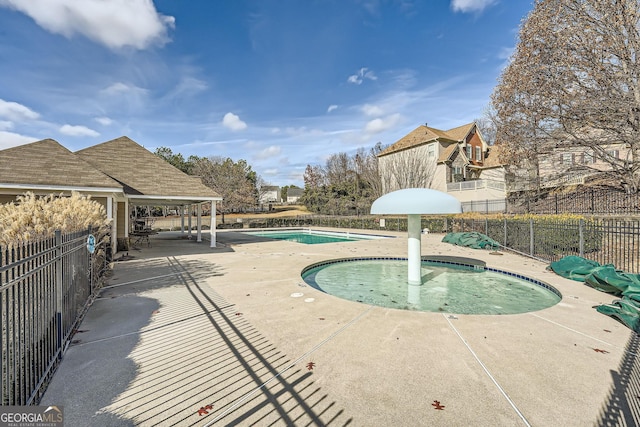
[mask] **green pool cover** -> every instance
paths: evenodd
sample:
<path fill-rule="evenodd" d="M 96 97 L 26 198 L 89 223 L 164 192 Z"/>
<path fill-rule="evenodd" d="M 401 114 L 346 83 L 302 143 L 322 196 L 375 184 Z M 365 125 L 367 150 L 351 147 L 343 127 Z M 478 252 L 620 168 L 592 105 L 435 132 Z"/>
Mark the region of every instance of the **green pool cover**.
<path fill-rule="evenodd" d="M 640 332 L 640 275 L 624 272 L 615 268 L 612 264 L 601 265 L 594 261 L 577 256 L 567 256 L 550 264 L 550 269 L 563 277 L 582 282 L 598 290 L 620 296 L 622 299 L 614 300 L 611 304 L 596 306 L 597 311 L 615 318 L 636 332 Z"/>
<path fill-rule="evenodd" d="M 447 233 L 442 240 L 442 242 L 450 243 L 456 245 L 468 247 L 476 249 L 496 249 L 500 246 L 498 242 L 483 234 L 478 232 L 460 232 L 456 233 Z"/>

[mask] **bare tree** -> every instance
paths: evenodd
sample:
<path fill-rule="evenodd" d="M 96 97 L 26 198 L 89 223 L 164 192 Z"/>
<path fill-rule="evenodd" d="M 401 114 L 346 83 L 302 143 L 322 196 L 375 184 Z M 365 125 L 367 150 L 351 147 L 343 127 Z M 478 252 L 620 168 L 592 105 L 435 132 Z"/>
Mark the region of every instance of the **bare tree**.
<path fill-rule="evenodd" d="M 354 159 L 356 174 L 369 190 L 372 201 L 376 199 L 384 194 L 381 176 L 379 170 L 379 160 L 377 156 L 383 149 L 382 143 L 378 142 L 374 147 L 368 150 L 362 148 L 358 149 Z"/>
<path fill-rule="evenodd" d="M 354 169 L 353 159 L 345 152 L 334 154 L 329 157 L 326 162 L 325 170 L 329 186 L 330 185 L 338 185 L 352 180 Z"/>
<path fill-rule="evenodd" d="M 521 161 L 529 162 L 529 171 L 538 167 L 538 158 L 549 146 L 583 147 L 608 164 L 611 172 L 629 192 L 640 191 L 640 68 L 638 62 L 640 55 L 640 2 L 636 0 L 536 0 L 532 11 L 522 25 L 516 50 L 492 96 L 492 104 L 496 114 L 496 141 L 504 146 L 502 161 L 522 169 Z M 615 144 L 624 148 L 624 156 L 619 156 L 609 149 Z"/>
<path fill-rule="evenodd" d="M 432 185 L 436 168 L 436 159 L 420 155 L 420 151 L 412 150 L 403 150 L 405 151 L 396 152 L 385 156 L 379 157 L 379 165 L 381 181 L 381 185 L 385 192 L 409 188 L 430 188 Z"/>
<path fill-rule="evenodd" d="M 494 120 L 495 112 L 491 109 L 491 105 L 485 109 L 485 110 L 481 118 L 474 119 L 474 121 L 483 139 L 488 145 L 492 145 L 495 143 L 496 135 L 496 126 Z"/>
<path fill-rule="evenodd" d="M 203 183 L 217 192 L 222 196 L 223 200 L 220 204 L 222 212 L 228 212 L 253 208 L 257 203 L 257 185 L 258 176 L 244 160 L 240 160 L 236 162 L 229 158 L 224 158 L 217 156 L 213 156 L 208 158 L 189 158 L 192 162 L 190 171 L 192 175 L 196 175 L 200 177 Z"/>

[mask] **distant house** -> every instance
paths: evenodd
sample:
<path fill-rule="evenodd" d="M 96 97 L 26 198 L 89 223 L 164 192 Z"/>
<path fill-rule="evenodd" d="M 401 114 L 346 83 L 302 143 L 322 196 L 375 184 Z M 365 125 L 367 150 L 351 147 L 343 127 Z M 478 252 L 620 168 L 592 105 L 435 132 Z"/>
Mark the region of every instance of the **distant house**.
<path fill-rule="evenodd" d="M 304 190 L 299 188 L 289 188 L 287 191 L 287 198 L 286 203 L 290 204 L 294 204 L 298 202 L 303 193 Z"/>
<path fill-rule="evenodd" d="M 446 131 L 424 125 L 420 126 L 378 154 L 380 172 L 385 193 L 391 191 L 409 186 L 416 186 L 435 189 L 452 194 L 462 202 L 499 199 L 505 199 L 504 168 L 489 155 L 489 147 L 482 137 L 475 123 L 469 123 Z"/>
<path fill-rule="evenodd" d="M 69 195 L 74 191 L 90 196 L 105 207 L 108 219 L 112 221 L 111 236 L 113 254 L 120 247 L 127 247 L 130 227 L 129 211 L 135 206 L 158 205 L 185 207 L 194 205 L 199 212 L 204 204 L 211 204 L 214 213 L 216 203 L 222 199 L 218 194 L 203 184 L 199 179 L 185 174 L 124 135 L 119 138 L 73 153 L 53 139 L 47 139 L 7 149 L 0 151 L 0 204 L 15 201 L 17 196 L 29 192 L 39 195 Z M 216 246 L 214 214 L 210 230 L 212 247 Z M 198 241 L 201 236 L 201 224 L 198 220 Z"/>
<path fill-rule="evenodd" d="M 548 148 L 544 153 L 539 155 L 538 165 L 541 188 L 548 188 L 560 187 L 568 185 L 585 184 L 588 180 L 603 176 L 613 168 L 612 164 L 622 164 L 630 155 L 629 148 L 624 144 L 604 144 L 598 147 L 597 151 L 589 147 L 561 144 Z"/>
<path fill-rule="evenodd" d="M 528 156 L 522 156 L 513 164 L 508 166 L 507 183 L 508 192 L 520 192 L 524 191 L 561 189 L 562 187 L 594 183 L 618 186 L 620 182 L 620 176 L 630 170 L 630 163 L 633 157 L 629 145 L 618 141 L 618 137 L 615 132 L 585 127 L 570 134 L 559 130 L 536 140 L 534 145 L 535 151 Z"/>
<path fill-rule="evenodd" d="M 280 203 L 282 200 L 281 195 L 281 191 L 280 187 L 276 186 L 263 186 L 261 189 L 261 193 L 258 201 L 262 204 L 271 203 Z"/>

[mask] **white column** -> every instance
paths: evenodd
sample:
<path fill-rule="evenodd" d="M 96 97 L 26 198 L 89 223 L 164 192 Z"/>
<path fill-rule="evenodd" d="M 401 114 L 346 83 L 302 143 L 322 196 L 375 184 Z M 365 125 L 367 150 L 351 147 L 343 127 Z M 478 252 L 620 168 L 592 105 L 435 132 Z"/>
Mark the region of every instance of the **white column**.
<path fill-rule="evenodd" d="M 126 214 L 122 216 L 124 216 L 124 222 L 125 220 L 124 229 L 124 233 L 125 233 L 124 237 L 127 238 L 129 237 L 130 219 L 130 209 L 128 199 L 129 198 L 125 198 L 124 207 Z"/>
<path fill-rule="evenodd" d="M 106 199 L 107 205 L 106 209 L 107 213 L 107 219 L 110 220 L 111 228 L 112 232 L 111 233 L 111 241 L 112 255 L 115 255 L 117 251 L 117 217 L 114 211 L 114 202 L 113 197 L 109 196 Z"/>
<path fill-rule="evenodd" d="M 415 214 L 410 214 L 408 217 L 408 285 L 421 285 L 421 215 Z"/>
<path fill-rule="evenodd" d="M 212 199 L 211 204 L 210 227 L 210 247 L 216 247 L 216 226 L 217 222 L 216 209 L 216 201 Z"/>
<path fill-rule="evenodd" d="M 113 198 L 110 196 L 109 195 L 106 199 L 107 204 L 106 208 L 107 218 L 108 220 L 112 220 L 113 218 Z"/>
<path fill-rule="evenodd" d="M 201 216 L 202 208 L 202 204 L 198 202 L 197 207 L 197 242 L 202 242 L 201 225 L 202 225 Z"/>
<path fill-rule="evenodd" d="M 192 207 L 191 205 L 187 205 L 188 207 L 188 237 L 190 240 L 192 233 L 192 229 L 191 231 L 192 225 Z"/>
<path fill-rule="evenodd" d="M 181 233 L 184 234 L 185 228 L 185 206 L 183 205 L 182 204 L 180 208 L 181 224 Z"/>

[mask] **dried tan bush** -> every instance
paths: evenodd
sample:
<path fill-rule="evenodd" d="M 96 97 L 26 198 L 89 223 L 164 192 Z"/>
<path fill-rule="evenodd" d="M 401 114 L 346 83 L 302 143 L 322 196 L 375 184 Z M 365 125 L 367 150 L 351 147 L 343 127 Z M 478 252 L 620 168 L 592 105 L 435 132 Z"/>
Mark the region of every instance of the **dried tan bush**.
<path fill-rule="evenodd" d="M 85 230 L 90 226 L 94 228 L 94 234 L 102 234 L 109 224 L 104 207 L 98 202 L 91 200 L 90 196 L 84 196 L 74 191 L 70 197 L 56 196 L 52 194 L 44 197 L 39 197 L 30 192 L 17 197 L 17 202 L 0 205 L 0 246 L 11 246 L 52 237 L 57 229 L 64 233 Z"/>

